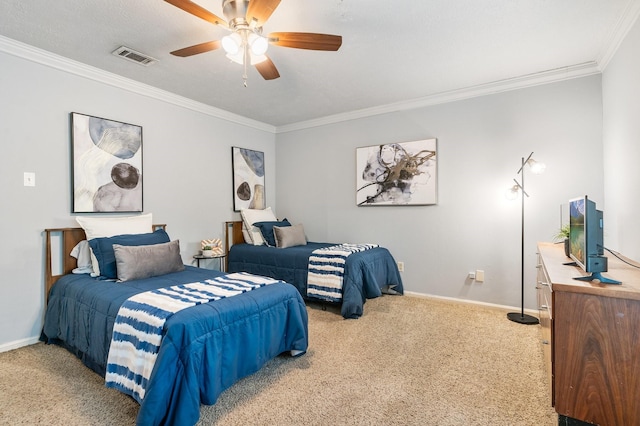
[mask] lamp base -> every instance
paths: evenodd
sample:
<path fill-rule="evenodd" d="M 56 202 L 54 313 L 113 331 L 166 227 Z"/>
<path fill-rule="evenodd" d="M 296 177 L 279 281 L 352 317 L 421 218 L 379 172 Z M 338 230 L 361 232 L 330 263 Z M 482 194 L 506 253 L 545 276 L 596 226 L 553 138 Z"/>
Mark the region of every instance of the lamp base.
<path fill-rule="evenodd" d="M 538 318 L 525 314 L 518 312 L 507 313 L 507 318 L 512 321 L 515 322 L 528 325 L 539 324 L 539 322 Z"/>

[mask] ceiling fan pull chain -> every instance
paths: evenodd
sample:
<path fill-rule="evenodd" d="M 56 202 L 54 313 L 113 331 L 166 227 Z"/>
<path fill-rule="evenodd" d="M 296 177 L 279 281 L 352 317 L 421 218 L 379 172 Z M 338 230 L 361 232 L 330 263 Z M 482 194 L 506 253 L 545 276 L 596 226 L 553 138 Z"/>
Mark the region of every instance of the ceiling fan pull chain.
<path fill-rule="evenodd" d="M 244 52 L 243 69 L 244 67 L 243 76 L 243 83 L 244 87 L 247 87 L 247 64 L 249 60 L 249 57 L 247 47 L 245 43 L 244 46 Z"/>
<path fill-rule="evenodd" d="M 248 45 L 247 32 L 243 30 L 242 34 L 243 58 L 243 69 L 244 67 L 243 76 L 243 81 L 244 87 L 247 87 L 247 71 L 248 63 L 250 60 Z"/>

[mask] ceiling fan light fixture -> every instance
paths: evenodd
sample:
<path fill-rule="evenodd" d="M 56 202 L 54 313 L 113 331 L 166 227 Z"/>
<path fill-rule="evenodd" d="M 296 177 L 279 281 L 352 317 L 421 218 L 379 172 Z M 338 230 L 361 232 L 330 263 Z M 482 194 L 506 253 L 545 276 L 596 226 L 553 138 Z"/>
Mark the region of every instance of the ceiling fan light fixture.
<path fill-rule="evenodd" d="M 249 38 L 248 36 L 248 41 L 252 54 L 260 56 L 265 54 L 267 50 L 268 46 L 268 42 L 266 38 L 258 35 L 254 33 L 250 33 Z"/>
<path fill-rule="evenodd" d="M 232 55 L 236 55 L 241 51 L 240 47 L 242 46 L 242 40 L 239 34 L 235 32 L 222 38 L 221 43 L 223 48 L 227 54 Z"/>
<path fill-rule="evenodd" d="M 263 26 L 278 6 L 282 0 L 222 0 L 224 19 L 217 16 L 198 4 L 200 0 L 164 0 L 187 13 L 211 23 L 228 29 L 231 33 L 221 39 L 198 44 L 169 52 L 173 55 L 181 57 L 188 57 L 222 48 L 230 60 L 243 66 L 243 79 L 245 87 L 247 86 L 247 69 L 249 64 L 256 65 L 256 69 L 265 80 L 272 80 L 280 77 L 278 70 L 270 58 L 265 55 L 269 44 L 291 48 L 324 51 L 337 51 L 342 44 L 342 37 L 337 35 L 317 33 L 297 32 L 280 32 L 270 33 L 267 37 L 263 37 Z"/>
<path fill-rule="evenodd" d="M 255 65 L 265 61 L 266 59 L 267 61 L 267 56 L 265 55 L 256 55 L 252 53 L 250 55 L 251 61 L 251 65 Z"/>
<path fill-rule="evenodd" d="M 242 65 L 244 61 L 243 60 L 243 52 L 239 51 L 237 51 L 237 52 L 233 54 L 231 53 L 227 53 L 226 56 L 227 58 L 236 63 Z"/>
<path fill-rule="evenodd" d="M 244 64 L 244 55 L 242 51 L 239 51 L 234 54 L 228 53 L 226 55 L 227 58 L 236 63 L 242 65 Z M 250 65 L 255 65 L 264 61 L 268 58 L 264 55 L 255 55 L 249 51 Z"/>

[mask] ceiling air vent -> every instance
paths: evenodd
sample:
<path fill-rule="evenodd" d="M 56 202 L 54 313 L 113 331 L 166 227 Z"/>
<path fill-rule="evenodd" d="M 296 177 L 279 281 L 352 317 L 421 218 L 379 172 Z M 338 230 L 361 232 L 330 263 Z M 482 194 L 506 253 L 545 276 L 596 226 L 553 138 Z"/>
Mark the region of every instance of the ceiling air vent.
<path fill-rule="evenodd" d="M 142 53 L 134 50 L 125 46 L 122 46 L 112 52 L 112 54 L 142 65 L 148 66 L 158 61 L 158 60 Z"/>

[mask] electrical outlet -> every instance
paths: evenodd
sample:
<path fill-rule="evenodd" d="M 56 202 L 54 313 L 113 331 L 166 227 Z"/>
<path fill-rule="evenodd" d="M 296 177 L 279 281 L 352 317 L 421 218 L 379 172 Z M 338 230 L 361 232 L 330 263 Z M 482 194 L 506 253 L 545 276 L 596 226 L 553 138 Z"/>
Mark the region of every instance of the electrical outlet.
<path fill-rule="evenodd" d="M 484 270 L 477 270 L 475 271 L 476 281 L 480 282 L 484 282 L 485 276 Z"/>
<path fill-rule="evenodd" d="M 475 280 L 476 276 L 476 275 L 475 271 L 470 271 L 468 274 L 468 278 L 471 280 Z"/>
<path fill-rule="evenodd" d="M 404 262 L 400 261 L 397 261 L 397 267 L 399 271 L 400 272 L 404 272 Z"/>

